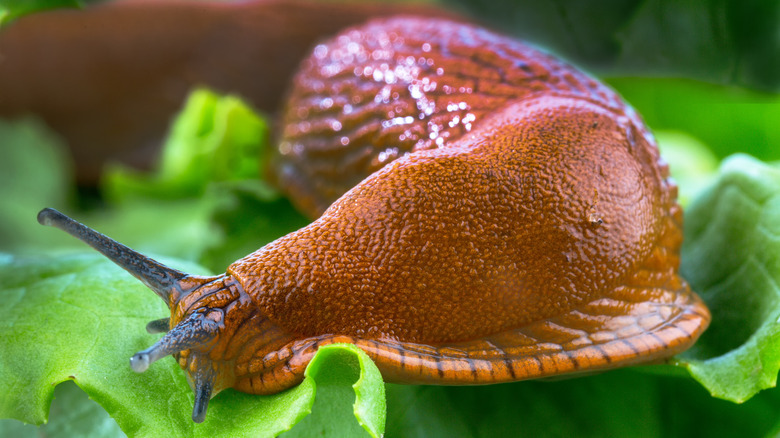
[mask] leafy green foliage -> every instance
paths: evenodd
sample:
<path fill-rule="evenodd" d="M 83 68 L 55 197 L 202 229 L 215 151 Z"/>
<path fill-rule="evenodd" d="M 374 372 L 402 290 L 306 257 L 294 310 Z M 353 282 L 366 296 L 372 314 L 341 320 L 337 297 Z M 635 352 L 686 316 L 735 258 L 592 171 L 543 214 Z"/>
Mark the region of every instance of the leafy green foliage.
<path fill-rule="evenodd" d="M 685 231 L 686 240 L 683 248 L 681 272 L 713 309 L 713 323 L 696 345 L 683 356 L 692 375 L 711 391 L 713 395 L 741 403 L 763 389 L 775 387 L 780 363 L 780 170 L 743 155 L 737 155 L 724 162 L 715 184 L 703 193 L 689 208 Z"/>
<path fill-rule="evenodd" d="M 720 159 L 736 152 L 748 153 L 762 160 L 780 160 L 780 131 L 777 126 L 780 115 L 780 95 L 759 93 L 733 87 L 708 84 L 691 80 L 638 78 L 613 78 L 608 80 L 609 84 L 616 88 L 627 101 L 631 103 L 654 130 L 682 131 L 704 143 Z"/>
<path fill-rule="evenodd" d="M 86 393 L 70 380 L 56 386 L 49 414 L 50 422 L 38 427 L 33 425 L 11 420 L 0 420 L 0 436 L 20 438 L 32 438 L 42 436 L 53 438 L 68 438 L 76 436 L 89 436 L 95 438 L 109 438 L 123 435 L 117 424 L 100 405 L 89 399 Z"/>
<path fill-rule="evenodd" d="M 46 418 L 55 385 L 69 379 L 74 380 L 111 414 L 125 431 L 142 430 L 151 396 L 129 395 L 133 386 L 139 384 L 164 393 L 166 385 L 182 384 L 182 379 L 171 372 L 174 364 L 170 361 L 147 375 L 134 376 L 126 365 L 126 357 L 109 352 L 138 350 L 144 347 L 143 332 L 144 322 L 165 315 L 164 304 L 158 300 L 149 300 L 144 287 L 95 254 L 69 257 L 40 257 L 29 259 L 4 256 L 0 268 L 3 302 L 8 316 L 2 324 L 3 351 L 0 368 L 4 398 L 0 407 L 3 416 L 38 424 Z M 187 398 L 172 396 L 170 402 L 186 407 Z M 48 360 L 29 360 L 35 357 L 44 357 Z M 121 398 L 111 391 L 123 394 Z"/>
<path fill-rule="evenodd" d="M 211 182 L 236 181 L 254 181 L 260 198 L 273 196 L 273 190 L 264 186 L 257 180 L 258 170 L 263 168 L 261 148 L 267 143 L 268 129 L 265 121 L 254 113 L 244 102 L 233 96 L 220 97 L 205 88 L 192 92 L 182 111 L 173 122 L 171 132 L 164 146 L 159 169 L 151 174 L 140 173 L 127 168 L 115 167 L 107 172 L 105 183 L 106 195 L 112 200 L 120 200 L 127 196 L 141 196 L 151 198 L 173 199 L 201 195 Z"/>
<path fill-rule="evenodd" d="M 385 425 L 385 388 L 379 371 L 370 359 L 358 348 L 353 345 L 326 346 L 319 350 L 316 357 L 307 368 L 306 377 L 316 383 L 317 395 L 311 416 L 307 417 L 284 437 L 338 436 L 343 437 L 357 437 L 370 436 L 376 438 L 383 436 Z M 357 422 L 337 421 L 352 416 L 357 419 Z M 353 409 L 348 409 L 354 399 Z"/>
<path fill-rule="evenodd" d="M 673 164 L 670 168 L 671 175 L 678 185 L 678 201 L 683 207 L 687 206 L 690 200 L 695 198 L 701 191 L 709 185 L 712 176 L 717 169 L 718 161 L 712 152 L 702 143 L 695 138 L 683 132 L 677 131 L 656 131 L 655 133 L 661 153 L 665 160 Z"/>
<path fill-rule="evenodd" d="M 387 438 L 402 437 L 454 436 L 468 438 L 475 437 L 530 437 L 547 436 L 606 437 L 646 437 L 743 436 L 750 437 L 771 436 L 767 433 L 780 425 L 777 413 L 780 402 L 778 391 L 764 392 L 741 405 L 713 398 L 690 378 L 652 375 L 627 368 L 593 376 L 554 381 L 530 381 L 482 387 L 447 387 L 387 385 L 388 403 Z"/>
<path fill-rule="evenodd" d="M 295 388 L 273 396 L 260 397 L 225 391 L 212 400 L 206 421 L 198 427 L 189 419 L 194 397 L 173 358 L 162 359 L 143 374 L 132 373 L 127 358 L 155 341 L 144 329 L 146 322 L 169 314 L 163 303 L 137 281 L 96 253 L 53 257 L 19 258 L 8 255 L 0 257 L 0 292 L 7 317 L 0 324 L 0 338 L 4 339 L 0 365 L 0 393 L 5 395 L 0 401 L 0 416 L 35 424 L 45 422 L 56 384 L 72 379 L 111 415 L 125 433 L 136 436 L 274 436 L 290 428 L 310 412 L 318 382 L 323 387 L 326 400 L 349 403 L 357 397 L 355 409 L 361 423 L 375 436 L 380 436 L 384 425 L 384 386 L 378 371 L 367 355 L 353 346 L 330 346 L 322 349 L 311 363 L 306 380 Z M 320 415 L 316 428 L 337 431 L 351 427 L 361 429 L 354 417 Z M 189 272 L 203 269 L 173 260 L 173 265 Z M 342 389 L 356 382 L 354 391 L 347 395 Z M 335 387 L 336 396 L 329 396 L 329 387 Z"/>
<path fill-rule="evenodd" d="M 106 196 L 114 205 L 120 219 L 112 218 L 118 232 L 130 231 L 130 238 L 137 235 L 141 249 L 197 260 L 215 271 L 223 271 L 229 264 L 280 236 L 305 225 L 308 221 L 293 209 L 289 203 L 264 181 L 258 178 L 264 168 L 265 147 L 268 141 L 268 128 L 266 122 L 236 96 L 219 96 L 206 89 L 198 89 L 191 94 L 180 113 L 173 122 L 173 127 L 164 145 L 162 158 L 159 167 L 148 174 L 117 166 L 107 170 L 105 181 Z M 173 222 L 159 225 L 159 218 L 164 218 Z M 149 232 L 156 234 L 158 238 L 150 238 Z M 108 231 L 113 226 L 105 220 Z"/>
<path fill-rule="evenodd" d="M 487 2 L 476 0 L 450 0 L 449 2 L 466 6 L 473 15 L 484 19 L 525 40 L 533 42 L 601 74 L 682 77 L 689 77 L 711 82 L 767 90 L 780 90 L 780 43 L 776 33 L 780 25 L 780 3 L 772 1 L 665 0 L 589 0 L 574 2 L 543 2 L 504 0 Z"/>
<path fill-rule="evenodd" d="M 73 181 L 66 151 L 58 138 L 44 128 L 42 124 L 32 119 L 26 119 L 15 122 L 0 121 L 0 185 L 3 189 L 2 206 L 0 210 L 0 249 L 22 251 L 31 247 L 67 243 L 67 236 L 53 236 L 49 239 L 40 239 L 40 226 L 29 218 L 41 209 L 41 205 L 62 206 L 69 197 Z"/>

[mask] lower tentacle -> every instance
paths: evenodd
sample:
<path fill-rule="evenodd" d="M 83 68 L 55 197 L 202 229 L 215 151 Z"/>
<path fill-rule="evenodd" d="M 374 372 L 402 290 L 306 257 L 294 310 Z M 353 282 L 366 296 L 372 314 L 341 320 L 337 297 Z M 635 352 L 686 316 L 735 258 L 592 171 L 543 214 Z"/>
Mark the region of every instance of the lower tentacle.
<path fill-rule="evenodd" d="M 194 365 L 195 369 L 190 375 L 192 385 L 195 395 L 192 417 L 193 421 L 197 423 L 203 422 L 205 418 L 209 401 L 213 392 L 216 380 L 216 374 L 214 369 L 211 365 L 208 360 L 204 360 L 199 356 L 195 356 L 191 365 Z"/>
<path fill-rule="evenodd" d="M 202 349 L 210 344 L 216 338 L 219 327 L 215 319 L 220 320 L 222 316 L 210 317 L 210 313 L 222 312 L 218 310 L 203 309 L 190 315 L 168 332 L 150 348 L 137 353 L 131 357 L 130 362 L 131 368 L 137 372 L 143 372 L 147 370 L 150 364 L 166 356 L 194 348 Z"/>
<path fill-rule="evenodd" d="M 170 318 L 164 318 L 156 320 L 150 322 L 146 325 L 146 329 L 148 333 L 153 334 L 160 333 L 164 333 L 168 332 L 170 323 Z"/>

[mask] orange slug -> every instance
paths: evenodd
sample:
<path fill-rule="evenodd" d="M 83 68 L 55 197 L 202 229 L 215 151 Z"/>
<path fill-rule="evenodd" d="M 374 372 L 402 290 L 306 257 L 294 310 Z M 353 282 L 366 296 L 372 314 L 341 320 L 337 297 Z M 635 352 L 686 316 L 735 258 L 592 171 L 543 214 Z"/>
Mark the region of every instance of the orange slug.
<path fill-rule="evenodd" d="M 143 372 L 155 360 L 173 354 L 188 375 L 196 395 L 193 420 L 203 421 L 210 396 L 227 387 L 255 394 L 272 394 L 302 382 L 305 367 L 320 346 L 335 343 L 354 343 L 373 359 L 388 382 L 431 384 L 485 384 L 604 369 L 663 360 L 690 347 L 710 322 L 709 311 L 678 274 L 682 211 L 676 201 L 676 190 L 653 138 L 637 114 L 610 89 L 564 63 L 513 40 L 470 25 L 443 20 L 404 17 L 379 20 L 347 30 L 315 48 L 302 65 L 291 89 L 274 166 L 275 179 L 301 209 L 318 218 L 313 223 L 273 242 L 229 266 L 225 274 L 212 277 L 193 276 L 163 266 L 53 210 L 43 209 L 37 219 L 78 237 L 133 274 L 165 300 L 171 310 L 171 318 L 150 323 L 148 330 L 166 332 L 157 344 L 131 357 L 132 369 Z"/>

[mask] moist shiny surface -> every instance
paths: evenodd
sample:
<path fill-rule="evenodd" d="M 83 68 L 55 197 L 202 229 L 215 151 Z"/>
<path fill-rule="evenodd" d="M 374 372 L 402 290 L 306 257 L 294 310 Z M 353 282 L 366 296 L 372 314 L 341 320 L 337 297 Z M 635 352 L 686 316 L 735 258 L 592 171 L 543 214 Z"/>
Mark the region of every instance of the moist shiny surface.
<path fill-rule="evenodd" d="M 284 115 L 281 139 L 272 169 L 280 187 L 287 191 L 300 209 L 315 218 L 335 200 L 370 174 L 406 153 L 440 147 L 461 137 L 509 102 L 528 97 L 557 95 L 577 97 L 617 110 L 646 135 L 642 124 L 632 110 L 624 105 L 613 91 L 563 62 L 516 41 L 474 26 L 450 21 L 409 17 L 377 21 L 344 32 L 329 42 L 316 46 L 295 77 Z"/>

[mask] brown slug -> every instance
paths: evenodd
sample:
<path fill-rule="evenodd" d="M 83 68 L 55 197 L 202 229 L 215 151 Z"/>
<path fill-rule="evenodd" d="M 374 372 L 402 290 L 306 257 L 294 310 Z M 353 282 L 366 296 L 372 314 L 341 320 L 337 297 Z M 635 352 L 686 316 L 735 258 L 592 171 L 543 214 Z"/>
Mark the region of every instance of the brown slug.
<path fill-rule="evenodd" d="M 319 219 L 233 263 L 222 276 L 198 277 L 167 268 L 48 208 L 39 213 L 39 222 L 62 229 L 85 241 L 152 288 L 171 308 L 171 318 L 150 323 L 149 331 L 168 331 L 155 345 L 131 357 L 131 368 L 142 372 L 154 361 L 173 353 L 188 375 L 196 395 L 193 420 L 203 421 L 210 396 L 227 387 L 258 394 L 276 393 L 299 383 L 309 361 L 321 345 L 351 342 L 367 352 L 388 382 L 435 384 L 485 384 L 604 369 L 663 360 L 690 347 L 709 324 L 709 311 L 678 274 L 682 211 L 676 201 L 676 190 L 652 137 L 637 114 L 610 89 L 560 61 L 513 40 L 467 24 L 439 20 L 402 17 L 375 21 L 347 30 L 315 48 L 293 81 L 274 167 L 275 178 L 299 207 Z"/>

